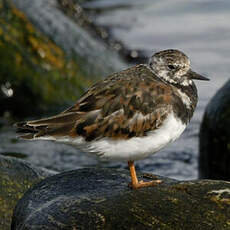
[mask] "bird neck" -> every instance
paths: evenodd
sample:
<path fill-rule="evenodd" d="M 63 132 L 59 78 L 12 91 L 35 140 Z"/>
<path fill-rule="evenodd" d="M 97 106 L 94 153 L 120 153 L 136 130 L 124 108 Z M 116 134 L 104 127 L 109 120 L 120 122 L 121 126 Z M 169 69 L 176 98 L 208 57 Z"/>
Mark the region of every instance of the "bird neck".
<path fill-rule="evenodd" d="M 177 88 L 178 91 L 177 91 L 180 96 L 180 103 L 178 100 L 178 109 L 176 108 L 175 107 L 175 111 L 174 111 L 177 115 L 181 119 L 184 124 L 188 124 L 188 123 L 192 117 L 196 107 L 198 99 L 196 86 L 195 85 L 193 81 L 191 85 L 185 86 L 177 84 L 173 84 L 174 87 Z M 180 107 L 179 104 L 183 105 L 183 107 Z M 185 109 L 179 109 L 180 108 L 187 108 Z"/>

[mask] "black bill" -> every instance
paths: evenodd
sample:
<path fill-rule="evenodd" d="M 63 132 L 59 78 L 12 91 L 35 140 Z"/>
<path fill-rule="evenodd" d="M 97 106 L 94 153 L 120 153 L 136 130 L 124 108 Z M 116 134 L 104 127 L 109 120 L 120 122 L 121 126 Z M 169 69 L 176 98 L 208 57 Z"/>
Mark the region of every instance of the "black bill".
<path fill-rule="evenodd" d="M 198 80 L 204 80 L 209 81 L 210 79 L 203 76 L 191 70 L 189 70 L 188 73 L 191 79 Z"/>

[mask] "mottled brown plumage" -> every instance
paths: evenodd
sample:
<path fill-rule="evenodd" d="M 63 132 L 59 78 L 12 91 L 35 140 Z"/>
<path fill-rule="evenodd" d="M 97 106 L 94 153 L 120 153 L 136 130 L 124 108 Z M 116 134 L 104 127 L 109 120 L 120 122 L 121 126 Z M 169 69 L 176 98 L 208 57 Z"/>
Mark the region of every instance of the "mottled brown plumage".
<path fill-rule="evenodd" d="M 197 102 L 197 91 L 192 79 L 207 80 L 207 79 L 191 70 L 189 60 L 186 55 L 177 50 L 165 50 L 153 55 L 148 66 L 141 64 L 111 75 L 91 87 L 77 102 L 74 106 L 55 116 L 48 118 L 34 121 L 22 122 L 17 124 L 19 132 L 23 133 L 22 138 L 29 139 L 49 139 L 62 141 L 78 145 L 86 145 L 84 150 L 96 153 L 100 156 L 115 159 L 126 159 L 129 163 L 132 180 L 132 187 L 136 188 L 154 185 L 159 182 L 140 183 L 137 179 L 134 166 L 133 161 L 149 155 L 157 151 L 168 143 L 175 140 L 181 134 L 193 115 Z"/>
<path fill-rule="evenodd" d="M 17 126 L 25 131 L 32 131 L 33 135 L 29 134 L 21 137 L 26 138 L 40 137 L 44 135 L 53 136 L 69 136 L 73 137 L 82 136 L 88 141 L 105 137 L 109 137 L 115 139 L 126 139 L 136 136 L 140 137 L 145 135 L 149 131 L 159 128 L 169 112 L 173 109 L 171 104 L 175 104 L 174 109 L 183 111 L 180 115 L 186 124 L 190 119 L 185 112 L 184 105 L 180 98 L 180 96 L 175 90 L 175 86 L 170 85 L 156 77 L 146 65 L 139 65 L 109 76 L 104 80 L 95 84 L 83 95 L 75 105 L 58 115 L 53 117 L 36 121 L 32 121 L 25 123 L 19 123 Z M 193 107 L 190 113 L 195 109 Z"/>

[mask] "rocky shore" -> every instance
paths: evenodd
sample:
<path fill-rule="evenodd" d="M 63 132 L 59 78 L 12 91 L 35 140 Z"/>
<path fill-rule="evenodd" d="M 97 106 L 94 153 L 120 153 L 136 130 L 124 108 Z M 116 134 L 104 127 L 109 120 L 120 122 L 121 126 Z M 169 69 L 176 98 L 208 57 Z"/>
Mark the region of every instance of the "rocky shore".
<path fill-rule="evenodd" d="M 27 191 L 23 197 L 17 204 L 12 221 L 12 230 L 21 230 L 60 229 L 64 230 L 71 229 L 154 229 L 188 230 L 195 229 L 200 230 L 223 229 L 229 229 L 230 224 L 229 220 L 230 214 L 230 183 L 222 181 L 201 180 L 181 182 L 152 175 L 145 175 L 139 172 L 139 177 L 145 180 L 156 179 L 164 180 L 162 184 L 158 186 L 136 190 L 132 190 L 127 186 L 130 181 L 130 176 L 128 170 L 122 170 L 86 168 L 78 170 L 66 172 L 49 177 L 37 184 Z"/>
<path fill-rule="evenodd" d="M 105 164 L 87 156 L 70 146 L 48 142 L 27 143 L 17 139 L 11 124 L 17 120 L 24 120 L 30 117 L 36 118 L 62 110 L 67 106 L 74 103 L 80 94 L 91 84 L 104 76 L 128 66 L 117 53 L 114 49 L 109 49 L 102 39 L 98 39 L 97 35 L 104 36 L 105 31 L 97 29 L 92 34 L 90 20 L 83 14 L 75 15 L 76 12 L 81 12 L 81 7 L 74 1 L 67 1 L 72 4 L 66 6 L 66 1 L 60 0 L 2 0 L 0 4 L 1 17 L 0 26 L 0 206 L 0 230 L 9 230 L 11 225 L 13 230 L 38 229 L 164 229 L 168 230 L 205 229 L 230 229 L 230 182 L 220 180 L 230 180 L 229 165 L 230 135 L 229 131 L 230 83 L 228 82 L 216 95 L 207 107 L 201 128 L 199 166 L 200 177 L 219 180 L 196 180 L 180 181 L 151 174 L 138 173 L 140 179 L 149 180 L 160 178 L 164 182 L 159 186 L 137 190 L 132 190 L 127 186 L 130 181 L 130 176 L 128 170 L 120 169 L 104 168 Z M 185 167 L 191 164 L 191 149 L 184 150 L 185 146 L 179 144 L 175 147 L 178 152 L 169 153 L 171 158 L 165 155 L 163 170 L 171 167 L 169 161 L 183 161 Z M 186 137 L 190 139 L 197 134 L 190 126 Z M 147 168 L 160 163 L 154 161 L 151 165 L 147 162 Z M 16 158 L 31 160 L 34 164 Z M 111 167 L 126 168 L 119 164 Z M 48 170 L 34 165 L 42 166 L 53 170 Z M 88 167 L 94 165 L 102 167 Z"/>

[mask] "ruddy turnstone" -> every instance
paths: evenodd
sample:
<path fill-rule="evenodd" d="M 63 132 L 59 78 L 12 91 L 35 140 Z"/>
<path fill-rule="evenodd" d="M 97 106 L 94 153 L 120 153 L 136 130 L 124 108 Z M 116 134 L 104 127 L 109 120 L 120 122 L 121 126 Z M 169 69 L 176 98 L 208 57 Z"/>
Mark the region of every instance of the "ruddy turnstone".
<path fill-rule="evenodd" d="M 155 53 L 150 59 L 149 64 L 140 64 L 109 76 L 103 80 L 95 84 L 85 92 L 76 104 L 58 115 L 43 119 L 18 123 L 17 124 L 19 131 L 24 133 L 21 137 L 25 139 L 36 140 L 54 140 L 74 145 L 78 148 L 86 152 L 95 154 L 102 158 L 114 160 L 127 161 L 131 175 L 131 185 L 134 189 L 144 187 L 155 185 L 162 182 L 158 180 L 148 182 L 138 181 L 135 170 L 134 161 L 145 158 L 161 149 L 169 143 L 175 140 L 181 135 L 192 116 L 197 103 L 197 90 L 193 80 L 210 80 L 194 72 L 190 68 L 190 62 L 187 56 L 183 53 L 177 50 L 170 49 Z"/>

